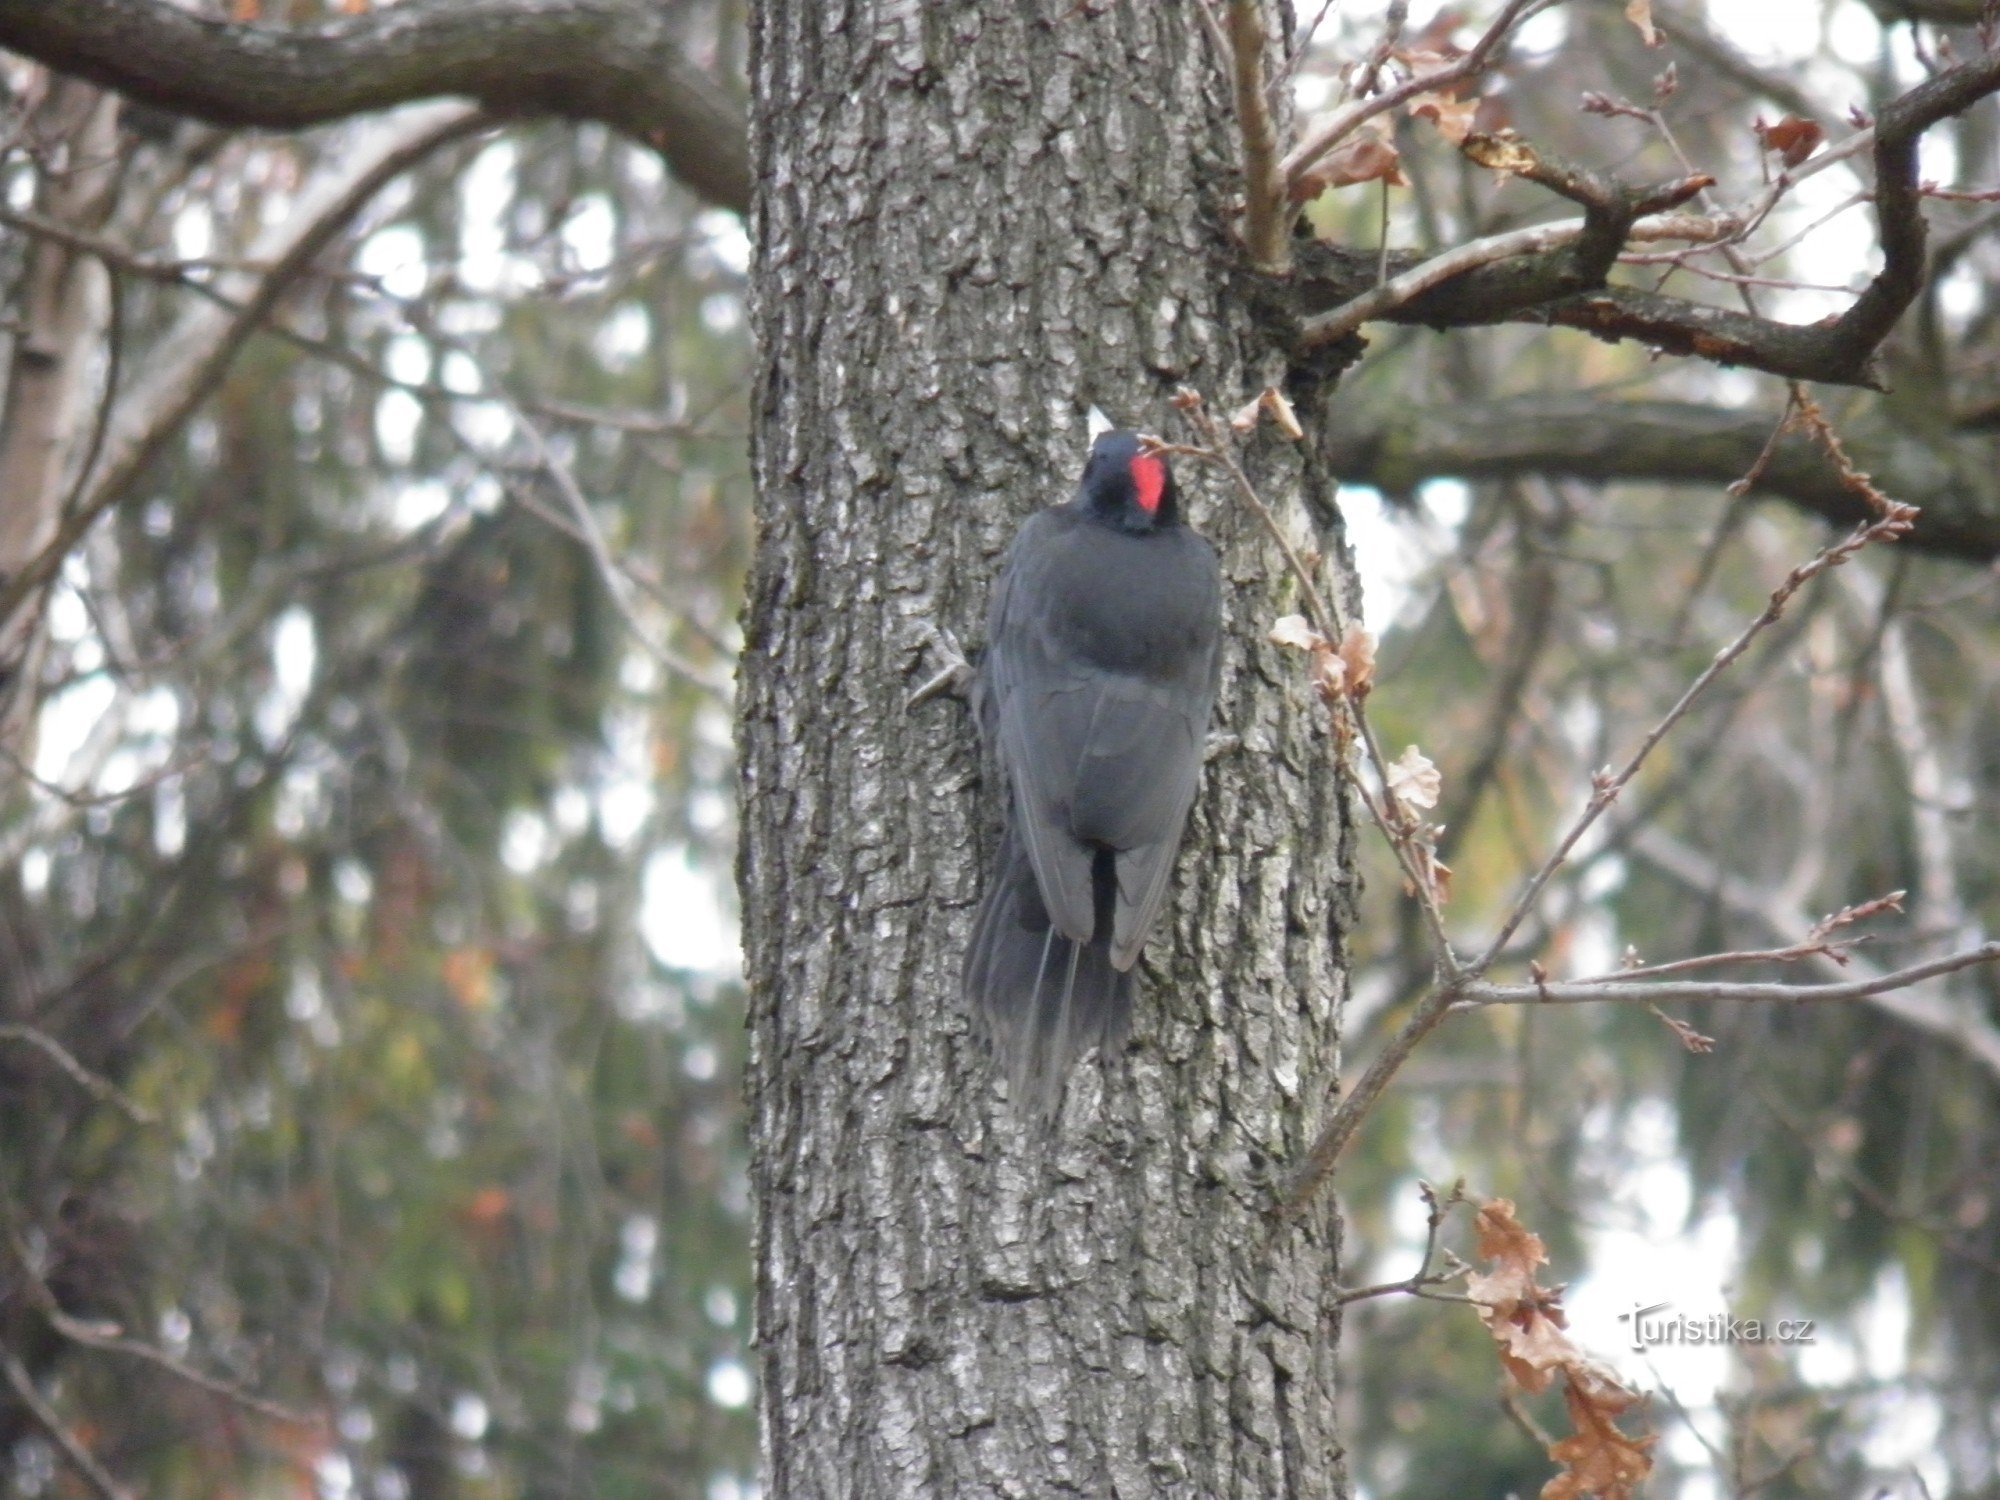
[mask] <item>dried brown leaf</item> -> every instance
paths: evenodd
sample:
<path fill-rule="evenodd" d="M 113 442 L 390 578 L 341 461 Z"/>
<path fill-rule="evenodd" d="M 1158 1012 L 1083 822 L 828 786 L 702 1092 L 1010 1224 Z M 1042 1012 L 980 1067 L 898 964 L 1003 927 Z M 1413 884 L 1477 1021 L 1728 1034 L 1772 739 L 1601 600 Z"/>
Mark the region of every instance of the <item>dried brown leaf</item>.
<path fill-rule="evenodd" d="M 1326 639 L 1301 615 L 1293 614 L 1282 617 L 1275 622 L 1267 638 L 1275 645 L 1297 649 L 1311 650 L 1327 646 Z"/>
<path fill-rule="evenodd" d="M 1441 791 L 1441 772 L 1413 743 L 1386 768 L 1386 783 L 1393 796 L 1407 806 L 1428 810 L 1437 807 Z"/>
<path fill-rule="evenodd" d="M 1348 679 L 1345 665 L 1339 656 L 1330 649 L 1323 646 L 1313 652 L 1313 681 L 1322 698 L 1331 703 L 1345 696 L 1348 688 Z"/>
<path fill-rule="evenodd" d="M 1626 17 L 1638 30 L 1647 47 L 1660 46 L 1662 38 L 1652 19 L 1652 0 L 1628 0 L 1624 13 Z"/>
<path fill-rule="evenodd" d="M 1407 181 L 1400 172 L 1400 154 L 1388 140 L 1374 134 L 1359 134 L 1326 156 L 1308 176 L 1308 181 L 1318 185 L 1305 197 L 1309 198 L 1326 189 L 1380 180 L 1391 186 L 1405 186 Z"/>
<path fill-rule="evenodd" d="M 1825 139 L 1825 130 L 1815 122 L 1795 115 L 1786 115 L 1774 124 L 1766 124 L 1759 116 L 1753 126 L 1764 149 L 1778 154 L 1784 166 L 1792 169 L 1807 160 Z"/>
<path fill-rule="evenodd" d="M 1560 1289 L 1545 1289 L 1536 1284 L 1537 1269 L 1548 1262 L 1544 1242 L 1517 1220 L 1512 1202 L 1499 1198 L 1482 1203 L 1475 1220 L 1480 1258 L 1492 1262 L 1492 1270 L 1469 1274 L 1465 1288 L 1498 1345 L 1504 1367 L 1530 1393 L 1545 1391 L 1561 1376 L 1573 1433 L 1549 1445 L 1549 1455 L 1563 1469 L 1544 1486 L 1541 1500 L 1634 1500 L 1637 1485 L 1650 1474 L 1655 1436 L 1632 1437 L 1618 1428 L 1617 1421 L 1644 1399 L 1588 1356 L 1567 1334 Z"/>
<path fill-rule="evenodd" d="M 1657 1435 L 1632 1438 L 1617 1427 L 1617 1418 L 1639 1403 L 1639 1397 L 1614 1382 L 1580 1379 L 1573 1373 L 1565 1383 L 1564 1398 L 1575 1433 L 1550 1445 L 1549 1457 L 1563 1466 L 1563 1471 L 1549 1480 L 1541 1492 L 1541 1500 L 1634 1500 L 1653 1466 L 1651 1450 L 1658 1440 Z"/>
<path fill-rule="evenodd" d="M 1375 639 L 1366 629 L 1358 625 L 1349 625 L 1339 644 L 1338 651 L 1345 667 L 1345 676 L 1349 689 L 1356 698 L 1365 697 L 1372 687 L 1375 668 Z"/>
<path fill-rule="evenodd" d="M 1291 441 L 1302 441 L 1306 435 L 1290 401 L 1277 386 L 1267 386 L 1258 399 L 1258 404 L 1268 412 L 1281 432 Z"/>
<path fill-rule="evenodd" d="M 1408 111 L 1412 117 L 1430 120 L 1444 137 L 1454 145 L 1462 144 L 1473 131 L 1482 101 L 1478 99 L 1460 100 L 1442 92 L 1420 94 L 1409 103 Z"/>

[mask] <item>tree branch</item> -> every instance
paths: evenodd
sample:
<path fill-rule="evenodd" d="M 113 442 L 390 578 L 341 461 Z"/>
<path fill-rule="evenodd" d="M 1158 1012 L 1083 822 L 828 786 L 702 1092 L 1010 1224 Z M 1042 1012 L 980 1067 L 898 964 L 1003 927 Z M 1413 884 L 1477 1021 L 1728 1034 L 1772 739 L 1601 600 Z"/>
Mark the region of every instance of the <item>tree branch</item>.
<path fill-rule="evenodd" d="M 1227 37 L 1234 92 L 1244 156 L 1245 193 L 1244 236 L 1246 246 L 1258 268 L 1278 274 L 1289 268 L 1286 182 L 1278 157 L 1277 134 L 1270 107 L 1264 63 L 1267 47 L 1264 10 L 1258 0 L 1228 0 Z"/>
<path fill-rule="evenodd" d="M 0 1370 L 29 1414 L 100 1500 L 134 1500 L 133 1494 L 115 1479 L 94 1456 L 79 1437 L 62 1422 L 60 1416 L 37 1389 L 29 1372 L 10 1351 L 0 1347 Z"/>
<path fill-rule="evenodd" d="M 1668 401 L 1623 401 L 1581 392 L 1431 407 L 1403 403 L 1378 409 L 1335 403 L 1324 432 L 1324 455 L 1342 479 L 1404 495 L 1431 478 L 1492 479 L 1537 474 L 1588 480 L 1725 486 L 1750 470 L 1763 452 L 1775 419 L 1768 413 Z M 1891 430 L 1877 411 L 1851 415 L 1842 423 L 1863 464 L 1890 491 L 1920 507 L 1922 512 L 1904 545 L 1977 564 L 2000 558 L 2000 482 L 1985 444 L 1970 439 L 1956 450 L 1946 435 Z M 1751 492 L 1780 498 L 1838 525 L 1853 526 L 1866 518 L 1866 507 L 1818 446 L 1803 434 L 1787 432 L 1775 442 Z"/>
<path fill-rule="evenodd" d="M 436 105 L 384 123 L 300 193 L 291 219 L 262 236 L 248 259 L 271 268 L 260 276 L 219 278 L 214 290 L 232 304 L 193 307 L 161 341 L 159 355 L 134 382 L 134 390 L 122 399 L 105 442 L 97 480 L 63 519 L 54 536 L 32 564 L 0 582 L 0 621 L 4 621 L 50 579 L 95 520 L 125 495 L 223 377 L 234 355 L 318 254 L 330 244 L 381 187 L 440 146 L 488 123 L 481 111 L 463 105 Z"/>
<path fill-rule="evenodd" d="M 1609 1002 L 1661 1004 L 1712 1001 L 1751 1003 L 1804 1003 L 1843 1002 L 1867 999 L 1974 966 L 2000 962 L 2000 940 L 1905 968 L 1841 982 L 1808 984 L 1706 980 L 1663 980 L 1602 978 L 1585 982 L 1549 982 L 1521 985 L 1496 985 L 1479 982 L 1464 984 L 1450 1008 L 1452 1013 L 1516 1004 L 1577 1004 Z"/>
<path fill-rule="evenodd" d="M 1578 328 L 1606 340 L 1636 340 L 1671 354 L 1767 371 L 1794 380 L 1875 387 L 1875 352 L 1924 284 L 1926 231 L 1917 172 L 1917 146 L 1925 130 L 2000 88 L 2000 47 L 1939 73 L 1883 108 L 1872 135 L 1882 268 L 1846 311 L 1832 320 L 1800 326 L 1605 281 L 1615 259 L 1585 253 L 1605 236 L 1590 230 L 1620 223 L 1601 203 L 1586 215 L 1587 232 L 1575 242 L 1474 266 L 1373 315 L 1440 329 L 1510 322 L 1533 322 Z M 1299 271 L 1289 288 L 1293 312 L 1301 319 L 1302 343 L 1324 342 L 1325 329 L 1312 320 L 1370 293 L 1387 276 L 1401 276 L 1419 264 L 1420 257 L 1406 253 L 1386 259 L 1316 244 L 1294 248 Z M 1499 139 L 1493 164 L 1528 175 L 1579 201 L 1592 202 L 1590 173 L 1549 176 L 1533 152 Z"/>
<path fill-rule="evenodd" d="M 133 1100 L 113 1083 L 88 1068 L 55 1038 L 37 1028 L 15 1023 L 0 1024 L 0 1042 L 10 1042 L 30 1047 L 42 1053 L 74 1082 L 101 1102 L 113 1105 L 135 1124 L 148 1125 L 158 1123 L 158 1115 Z"/>
<path fill-rule="evenodd" d="M 307 27 L 285 28 L 211 20 L 160 0 L 0 0 L 0 46 L 167 111 L 226 127 L 297 129 L 422 100 L 456 97 L 475 99 L 493 113 L 514 116 L 541 113 L 601 121 L 657 148 L 680 181 L 712 204 L 746 212 L 751 178 L 743 106 L 685 56 L 673 37 L 672 7 L 645 0 L 411 0 Z"/>

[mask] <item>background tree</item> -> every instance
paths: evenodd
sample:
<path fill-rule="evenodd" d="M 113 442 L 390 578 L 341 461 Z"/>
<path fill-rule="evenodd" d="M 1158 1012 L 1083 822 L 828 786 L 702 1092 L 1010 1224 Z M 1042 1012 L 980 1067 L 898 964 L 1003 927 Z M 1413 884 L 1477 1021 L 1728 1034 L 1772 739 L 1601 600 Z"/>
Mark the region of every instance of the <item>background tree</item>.
<path fill-rule="evenodd" d="M 1697 1219 L 1760 1312 L 1907 1318 L 1903 1359 L 1755 1351 L 1659 1420 L 1661 1490 L 1820 1494 L 1872 1483 L 1976 1494 L 1994 1468 L 1993 997 L 1973 970 L 1844 1008 L 1673 1010 L 1723 1047 L 1698 1057 L 1633 1007 L 1497 1009 L 1432 1036 L 1354 1137 L 1339 1178 L 1360 1239 L 1342 1258 L 1328 1196 L 1274 1230 L 1265 1215 L 1329 1113 L 1342 1025 L 1370 1061 L 1452 1001 L 1391 863 L 1356 908 L 1345 804 L 1302 660 L 1264 639 L 1299 593 L 1227 468 L 1184 456 L 1181 475 L 1232 579 L 1226 714 L 1244 745 L 1214 762 L 1129 1054 L 1079 1071 L 1056 1145 L 1024 1143 L 956 1008 L 954 970 L 996 805 L 955 707 L 902 712 L 933 621 L 972 637 L 999 549 L 1021 517 L 1074 482 L 1085 405 L 1194 441 L 1169 397 L 1286 394 L 1306 441 L 1261 427 L 1240 455 L 1344 614 L 1358 605 L 1341 519 L 1371 529 L 1379 739 L 1422 745 L 1446 772 L 1434 852 L 1457 867 L 1448 931 L 1474 951 L 1579 805 L 1789 569 L 1870 508 L 1810 420 L 1773 442 L 1788 378 L 1809 378 L 1862 470 L 1924 512 L 1905 543 L 1820 579 L 1768 630 L 1559 871 L 1491 977 L 1797 945 L 1796 964 L 1886 971 L 1984 939 L 1994 693 L 1986 372 L 1993 61 L 1975 7 L 1799 6 L 1817 51 L 1726 12 L 1520 3 L 1462 22 L 1391 8 L 1319 22 L 1246 5 L 754 16 L 719 10 L 612 0 L 506 0 L 212 15 L 143 0 L 0 4 L 9 73 L 10 377 L 0 423 L 0 644 L 8 670 L 0 1421 L 14 1488 L 207 1493 L 292 1472 L 329 1493 L 729 1492 L 748 1484 L 744 1224 L 756 1198 L 767 1482 L 777 1492 L 1338 1492 L 1346 1427 L 1367 1493 L 1511 1493 L 1552 1467 L 1491 1403 L 1491 1357 L 1468 1310 L 1341 1289 L 1410 1271 L 1417 1172 L 1513 1194 L 1566 1275 L 1615 1250 L 1619 1215 L 1658 1235 Z M 732 842 L 727 680 L 751 527 L 743 429 L 754 433 L 758 539 L 738 697 L 754 1174 L 732 1123 L 738 993 L 700 909 Z M 1898 886 L 1912 893 L 1861 954 L 1805 940 L 1816 916 Z M 741 232 L 755 177 L 757 358 L 743 344 Z M 1367 1318 L 1336 1394 L 1334 1340 L 1345 1305 Z M 1413 858 L 1416 809 L 1366 782 Z"/>

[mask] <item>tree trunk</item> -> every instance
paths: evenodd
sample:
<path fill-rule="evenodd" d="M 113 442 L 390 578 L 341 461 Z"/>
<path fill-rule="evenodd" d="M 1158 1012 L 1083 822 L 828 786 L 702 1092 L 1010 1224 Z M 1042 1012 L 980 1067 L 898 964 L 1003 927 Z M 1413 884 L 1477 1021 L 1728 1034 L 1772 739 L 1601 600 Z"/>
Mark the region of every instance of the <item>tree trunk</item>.
<path fill-rule="evenodd" d="M 23 326 L 14 341 L 0 421 L 0 584 L 34 564 L 54 538 L 73 479 L 70 470 L 89 440 L 86 375 L 106 336 L 110 297 L 103 270 L 87 253 L 43 237 L 31 245 L 15 300 L 23 313 Z M 38 179 L 36 211 L 82 233 L 97 230 L 109 211 L 117 175 L 117 98 L 88 85 L 57 77 L 39 122 L 56 166 Z M 32 758 L 31 734 L 45 634 L 44 611 L 35 597 L 0 622 L 0 749 L 18 762 Z"/>
<path fill-rule="evenodd" d="M 1272 1173 L 1310 1140 L 1334 1085 L 1351 895 L 1349 824 L 1314 707 L 1264 635 L 1289 594 L 1276 556 L 1228 488 L 1184 459 L 1179 474 L 1195 523 L 1223 550 L 1228 648 L 1218 720 L 1245 742 L 1212 762 L 1184 845 L 1172 915 L 1151 942 L 1130 1045 L 1074 1070 L 1060 1125 L 1039 1140 L 1006 1102 L 959 995 L 958 967 L 997 824 L 1000 793 L 957 704 L 902 705 L 923 674 L 919 627 L 934 619 L 974 646 L 1002 549 L 1024 517 L 1074 488 L 1092 402 L 1121 423 L 1174 434 L 1168 395 L 1181 383 L 1231 402 L 1287 374 L 1275 337 L 1257 323 L 1227 209 L 1239 186 L 1225 69 L 1192 5 L 987 2 L 979 7 L 766 5 L 753 22 L 759 390 L 755 437 L 760 542 L 747 610 L 739 727 L 764 1444 L 769 1494 L 789 1496 L 1338 1496 L 1346 1489 L 1334 1408 L 1338 1229 L 1330 1204 L 1282 1228 L 1267 1218 Z M 1295 527 L 1333 514 L 1328 481 L 1302 450 L 1267 432 L 1249 448 L 1250 471 Z M 1338 536 L 1326 536 L 1329 582 L 1351 594 Z"/>

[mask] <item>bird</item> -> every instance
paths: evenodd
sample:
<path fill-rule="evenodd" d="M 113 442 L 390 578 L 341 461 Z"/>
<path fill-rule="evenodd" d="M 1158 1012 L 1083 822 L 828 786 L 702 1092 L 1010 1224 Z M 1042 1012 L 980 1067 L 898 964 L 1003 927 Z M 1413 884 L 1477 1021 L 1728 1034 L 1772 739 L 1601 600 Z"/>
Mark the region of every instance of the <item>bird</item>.
<path fill-rule="evenodd" d="M 1073 1064 L 1094 1045 L 1106 1056 L 1129 1035 L 1136 960 L 1161 914 L 1202 766 L 1218 684 L 1222 628 L 1219 560 L 1213 546 L 1186 524 L 1169 460 L 1155 440 L 1118 428 L 1096 437 L 1074 498 L 1036 513 L 1022 526 L 1008 550 L 990 600 L 986 645 L 969 687 L 978 732 L 1005 783 L 1005 823 L 963 964 L 963 989 L 1010 1081 L 1010 1099 L 1052 1119 Z"/>

